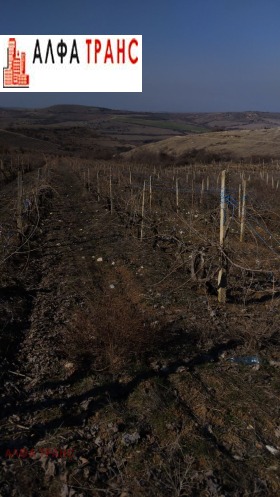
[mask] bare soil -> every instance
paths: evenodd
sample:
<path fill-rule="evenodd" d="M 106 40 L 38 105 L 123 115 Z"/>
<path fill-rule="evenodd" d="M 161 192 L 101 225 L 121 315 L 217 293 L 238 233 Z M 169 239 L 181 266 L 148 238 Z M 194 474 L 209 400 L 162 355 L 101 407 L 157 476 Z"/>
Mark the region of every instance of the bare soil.
<path fill-rule="evenodd" d="M 24 179 L 26 192 L 36 191 L 36 208 L 26 222 L 25 239 L 19 241 L 15 227 L 16 179 L 2 185 L 3 200 L 0 206 L 0 220 L 6 243 L 3 249 L 0 294 L 1 393 L 0 492 L 2 497 L 60 496 L 64 497 L 115 496 L 127 497 L 194 496 L 210 497 L 280 496 L 279 349 L 280 301 L 278 294 L 247 302 L 232 298 L 225 307 L 218 305 L 215 292 L 190 279 L 190 269 L 174 260 L 174 252 L 163 242 L 156 244 L 147 235 L 142 243 L 135 232 L 130 229 L 117 204 L 111 214 L 108 195 L 102 194 L 99 201 L 95 184 L 89 191 L 83 179 L 83 163 L 61 157 L 50 161 L 48 171 L 38 185 L 37 170 L 27 172 Z M 230 363 L 230 356 L 258 355 L 261 362 L 259 366 Z M 73 451 L 70 458 L 66 452 L 57 455 L 54 451 Z M 44 453 L 43 448 L 52 450 L 51 454 Z"/>

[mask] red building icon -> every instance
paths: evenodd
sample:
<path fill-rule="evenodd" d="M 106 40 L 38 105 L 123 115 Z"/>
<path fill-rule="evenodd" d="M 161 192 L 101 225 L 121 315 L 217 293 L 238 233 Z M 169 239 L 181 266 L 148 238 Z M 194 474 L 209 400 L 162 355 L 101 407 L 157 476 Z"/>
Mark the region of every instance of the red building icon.
<path fill-rule="evenodd" d="M 29 87 L 29 75 L 26 74 L 26 53 L 22 51 L 21 55 L 16 49 L 16 38 L 10 38 L 8 43 L 7 56 L 7 68 L 4 68 L 4 87 Z"/>

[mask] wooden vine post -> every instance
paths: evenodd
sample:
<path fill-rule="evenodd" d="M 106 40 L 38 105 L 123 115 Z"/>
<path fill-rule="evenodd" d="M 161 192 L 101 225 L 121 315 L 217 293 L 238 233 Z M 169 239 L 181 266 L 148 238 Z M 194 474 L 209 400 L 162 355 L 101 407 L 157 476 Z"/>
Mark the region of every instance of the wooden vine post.
<path fill-rule="evenodd" d="M 152 176 L 150 176 L 149 181 L 149 206 L 151 212 L 152 209 Z"/>
<path fill-rule="evenodd" d="M 204 187 L 204 179 L 202 179 L 201 188 L 200 203 L 201 204 L 203 203 Z"/>
<path fill-rule="evenodd" d="M 243 242 L 244 240 L 245 225 L 246 211 L 246 180 L 243 180 L 242 187 L 242 198 L 241 217 L 240 236 L 240 242 Z"/>
<path fill-rule="evenodd" d="M 99 203 L 100 199 L 100 190 L 99 175 L 99 171 L 97 171 L 96 175 L 97 191 L 97 200 Z"/>
<path fill-rule="evenodd" d="M 17 205 L 17 229 L 20 237 L 22 236 L 23 230 L 22 210 L 23 204 L 23 187 L 22 172 L 20 169 L 18 172 L 18 186 Z"/>
<path fill-rule="evenodd" d="M 239 183 L 238 198 L 238 219 L 241 219 L 241 186 Z"/>
<path fill-rule="evenodd" d="M 141 225 L 140 238 L 141 242 L 143 240 L 144 226 L 144 221 L 145 203 L 145 180 L 143 186 L 142 198 L 142 202 L 141 219 Z"/>
<path fill-rule="evenodd" d="M 43 172 L 44 180 L 46 183 L 48 180 L 49 173 L 48 168 L 48 164 L 46 163 L 43 168 Z"/>
<path fill-rule="evenodd" d="M 110 175 L 109 184 L 110 200 L 110 211 L 112 215 L 113 212 L 113 204 L 112 187 L 112 179 L 111 168 L 110 171 Z"/>
<path fill-rule="evenodd" d="M 89 192 L 91 190 L 90 181 L 90 170 L 88 167 L 87 174 L 87 186 Z"/>
<path fill-rule="evenodd" d="M 179 185 L 178 178 L 176 178 L 176 212 L 178 212 L 179 208 Z"/>
<path fill-rule="evenodd" d="M 218 276 L 218 302 L 224 304 L 226 303 L 227 279 L 226 263 L 226 259 L 224 254 L 224 250 L 226 231 L 226 208 L 225 189 L 226 171 L 224 170 L 221 174 L 221 190 L 220 213 L 220 268 Z"/>

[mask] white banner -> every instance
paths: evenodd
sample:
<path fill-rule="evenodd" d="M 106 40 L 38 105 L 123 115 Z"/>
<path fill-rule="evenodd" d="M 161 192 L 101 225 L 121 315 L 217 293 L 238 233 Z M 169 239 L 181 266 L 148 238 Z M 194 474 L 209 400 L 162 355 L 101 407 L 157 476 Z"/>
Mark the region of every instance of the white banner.
<path fill-rule="evenodd" d="M 142 35 L 137 35 L 0 35 L 0 92 L 142 92 Z"/>

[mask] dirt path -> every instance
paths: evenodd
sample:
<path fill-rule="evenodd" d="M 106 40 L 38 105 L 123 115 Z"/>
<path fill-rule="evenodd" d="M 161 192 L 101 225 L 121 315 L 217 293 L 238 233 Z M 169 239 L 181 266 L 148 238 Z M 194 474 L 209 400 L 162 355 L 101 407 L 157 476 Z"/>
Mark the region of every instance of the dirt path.
<path fill-rule="evenodd" d="M 2 400 L 2 415 L 12 423 L 4 425 L 5 434 L 2 444 L 3 450 L 9 447 L 16 447 L 40 441 L 41 437 L 36 421 L 36 412 L 40 418 L 42 406 L 49 406 L 46 397 L 53 401 L 56 397 L 67 396 L 67 387 L 63 383 L 68 374 L 66 356 L 61 339 L 63 331 L 76 313 L 87 314 L 87 306 L 92 299 L 96 299 L 96 308 L 104 298 L 117 303 L 121 308 L 125 307 L 127 314 L 142 302 L 141 274 L 137 281 L 132 272 L 123 265 L 123 257 L 118 221 L 112 219 L 109 212 L 85 192 L 82 181 L 66 162 L 61 160 L 51 172 L 49 181 L 52 189 L 52 197 L 44 207 L 38 234 L 34 239 L 28 264 L 20 277 L 20 288 L 23 295 L 16 330 L 18 334 L 13 354 L 6 366 L 4 394 Z M 13 386 L 7 397 L 5 390 L 11 383 Z M 110 294 L 117 287 L 117 295 L 112 298 Z M 43 429 L 42 440 L 47 430 Z M 145 312 L 144 304 L 141 312 Z M 101 256 L 102 262 L 97 262 Z"/>

